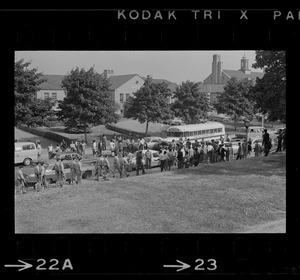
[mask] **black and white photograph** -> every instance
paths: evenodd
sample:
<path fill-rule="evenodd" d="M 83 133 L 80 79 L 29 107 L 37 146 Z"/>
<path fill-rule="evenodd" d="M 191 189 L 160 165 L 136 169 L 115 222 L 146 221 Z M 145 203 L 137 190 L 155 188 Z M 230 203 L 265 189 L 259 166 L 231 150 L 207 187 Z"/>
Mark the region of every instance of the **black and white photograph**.
<path fill-rule="evenodd" d="M 286 50 L 227 50 L 99 50 L 95 51 L 19 50 L 14 51 L 15 179 L 15 233 L 27 234 L 104 233 L 266 233 L 286 233 Z"/>

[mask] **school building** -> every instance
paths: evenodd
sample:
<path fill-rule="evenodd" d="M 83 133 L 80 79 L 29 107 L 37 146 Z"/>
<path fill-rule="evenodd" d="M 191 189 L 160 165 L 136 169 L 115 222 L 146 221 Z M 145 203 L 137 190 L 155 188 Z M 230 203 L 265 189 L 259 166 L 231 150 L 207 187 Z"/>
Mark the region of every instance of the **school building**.
<path fill-rule="evenodd" d="M 108 80 L 110 84 L 110 88 L 111 96 L 112 100 L 120 105 L 120 109 L 118 113 L 123 114 L 123 107 L 126 100 L 129 96 L 133 96 L 133 93 L 137 91 L 142 87 L 144 83 L 146 78 L 142 77 L 137 74 L 114 75 L 114 70 L 105 69 L 102 75 Z M 37 98 L 45 99 L 46 98 L 51 98 L 56 101 L 62 100 L 65 98 L 66 94 L 62 86 L 62 81 L 65 75 L 43 75 L 43 77 L 46 81 L 39 85 L 40 89 L 37 93 Z M 166 83 L 173 94 L 178 86 L 178 85 L 167 80 L 163 79 L 151 79 L 155 83 Z M 169 103 L 171 103 L 175 101 L 170 97 Z M 57 104 L 54 109 L 57 110 Z"/>
<path fill-rule="evenodd" d="M 216 103 L 218 96 L 224 92 L 224 88 L 227 83 L 232 77 L 236 77 L 238 81 L 245 79 L 252 80 L 255 82 L 256 78 L 262 78 L 265 73 L 259 72 L 254 72 L 250 70 L 249 64 L 249 60 L 247 57 L 243 56 L 241 60 L 241 65 L 239 70 L 231 70 L 223 69 L 223 63 L 221 60 L 221 56 L 217 54 L 213 54 L 212 71 L 210 75 L 206 78 L 200 86 L 200 92 L 206 93 L 209 98 L 211 104 Z"/>

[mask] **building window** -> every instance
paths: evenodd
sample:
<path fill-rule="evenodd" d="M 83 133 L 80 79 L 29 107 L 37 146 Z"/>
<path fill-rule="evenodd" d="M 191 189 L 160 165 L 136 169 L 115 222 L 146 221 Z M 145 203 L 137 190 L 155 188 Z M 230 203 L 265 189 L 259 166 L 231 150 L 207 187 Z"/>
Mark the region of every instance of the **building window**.
<path fill-rule="evenodd" d="M 57 99 L 57 93 L 52 93 L 52 99 L 56 101 Z"/>
<path fill-rule="evenodd" d="M 123 103 L 124 101 L 124 93 L 120 93 L 120 103 Z"/>
<path fill-rule="evenodd" d="M 127 101 L 130 95 L 129 93 L 126 93 L 126 99 Z"/>
<path fill-rule="evenodd" d="M 136 81 L 136 84 L 140 83 L 138 82 L 140 81 Z"/>
<path fill-rule="evenodd" d="M 44 93 L 44 99 L 48 99 L 49 97 L 49 93 Z"/>

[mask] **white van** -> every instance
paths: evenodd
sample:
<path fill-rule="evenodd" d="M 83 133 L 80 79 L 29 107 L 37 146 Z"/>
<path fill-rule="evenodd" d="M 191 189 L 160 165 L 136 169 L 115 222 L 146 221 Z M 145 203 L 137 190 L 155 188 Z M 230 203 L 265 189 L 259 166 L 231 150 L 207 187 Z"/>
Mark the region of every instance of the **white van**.
<path fill-rule="evenodd" d="M 37 149 L 35 143 L 29 142 L 15 142 L 15 164 L 20 163 L 22 163 L 27 166 L 31 164 L 32 161 L 36 161 L 37 159 Z"/>

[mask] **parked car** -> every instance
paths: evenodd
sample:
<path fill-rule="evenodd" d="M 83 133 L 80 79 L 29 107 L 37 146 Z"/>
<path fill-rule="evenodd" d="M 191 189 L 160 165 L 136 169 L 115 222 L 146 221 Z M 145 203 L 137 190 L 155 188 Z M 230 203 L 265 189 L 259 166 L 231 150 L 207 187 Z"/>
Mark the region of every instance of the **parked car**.
<path fill-rule="evenodd" d="M 154 150 L 158 151 L 162 148 L 163 149 L 168 149 L 170 145 L 170 142 L 162 140 L 160 143 L 160 147 L 159 149 L 158 143 L 159 145 L 158 141 L 157 143 L 154 143 L 153 147 L 152 145 L 152 150 Z"/>
<path fill-rule="evenodd" d="M 252 141 L 251 145 L 252 149 L 253 150 L 255 146 L 256 143 L 258 143 L 261 147 L 262 145 L 263 138 L 260 137 L 258 138 L 251 139 Z M 276 138 L 269 138 L 271 139 L 271 143 L 272 145 L 276 144 L 277 141 L 274 141 L 278 139 Z"/>
<path fill-rule="evenodd" d="M 144 138 L 146 143 L 147 143 L 147 147 L 150 149 L 152 149 L 155 143 L 158 143 L 159 140 L 163 140 L 162 139 L 161 137 L 146 137 Z"/>
<path fill-rule="evenodd" d="M 181 119 L 173 118 L 175 119 L 171 119 L 169 122 L 170 127 L 171 126 L 182 125 L 182 123 L 183 123 Z"/>
<path fill-rule="evenodd" d="M 154 167 L 156 167 L 160 165 L 159 159 L 159 155 L 158 151 L 154 150 L 150 150 L 150 151 L 152 154 L 151 168 Z M 132 160 L 132 168 L 135 169 L 136 169 L 136 156 L 138 151 L 134 152 Z M 145 154 L 147 150 L 142 150 L 143 157 L 142 161 L 144 166 L 146 165 Z"/>
<path fill-rule="evenodd" d="M 238 144 L 236 143 L 228 142 L 224 141 L 223 143 L 225 148 L 231 147 L 233 150 L 233 154 L 236 155 L 238 150 Z"/>
<path fill-rule="evenodd" d="M 50 184 L 55 183 L 56 181 L 55 167 L 55 163 L 48 163 L 50 164 L 45 163 L 45 173 L 46 181 Z M 86 164 L 82 163 L 82 178 L 85 179 L 89 179 L 95 172 L 95 168 L 93 164 Z M 35 174 L 31 173 L 32 174 L 24 174 L 26 184 L 29 186 L 34 187 L 34 186 L 37 182 L 37 178 Z M 70 163 L 72 162 L 63 162 L 64 165 L 65 179 L 69 184 L 71 179 Z"/>
<path fill-rule="evenodd" d="M 51 160 L 52 158 L 57 159 L 55 158 L 60 157 L 61 160 L 65 160 L 69 161 L 74 157 L 78 157 L 76 158 L 82 157 L 82 156 L 75 152 L 53 152 L 52 157 L 51 155 Z"/>
<path fill-rule="evenodd" d="M 29 142 L 15 142 L 15 164 L 19 163 L 23 163 L 26 166 L 30 165 L 32 161 L 36 161 L 37 159 L 37 149 L 35 143 Z"/>
<path fill-rule="evenodd" d="M 84 127 L 84 125 L 75 125 L 77 126 L 72 126 L 66 127 L 64 131 L 67 133 L 74 134 L 78 134 L 83 133 L 85 132 Z M 92 129 L 88 127 L 87 128 L 87 133 L 91 133 L 92 131 Z"/>

